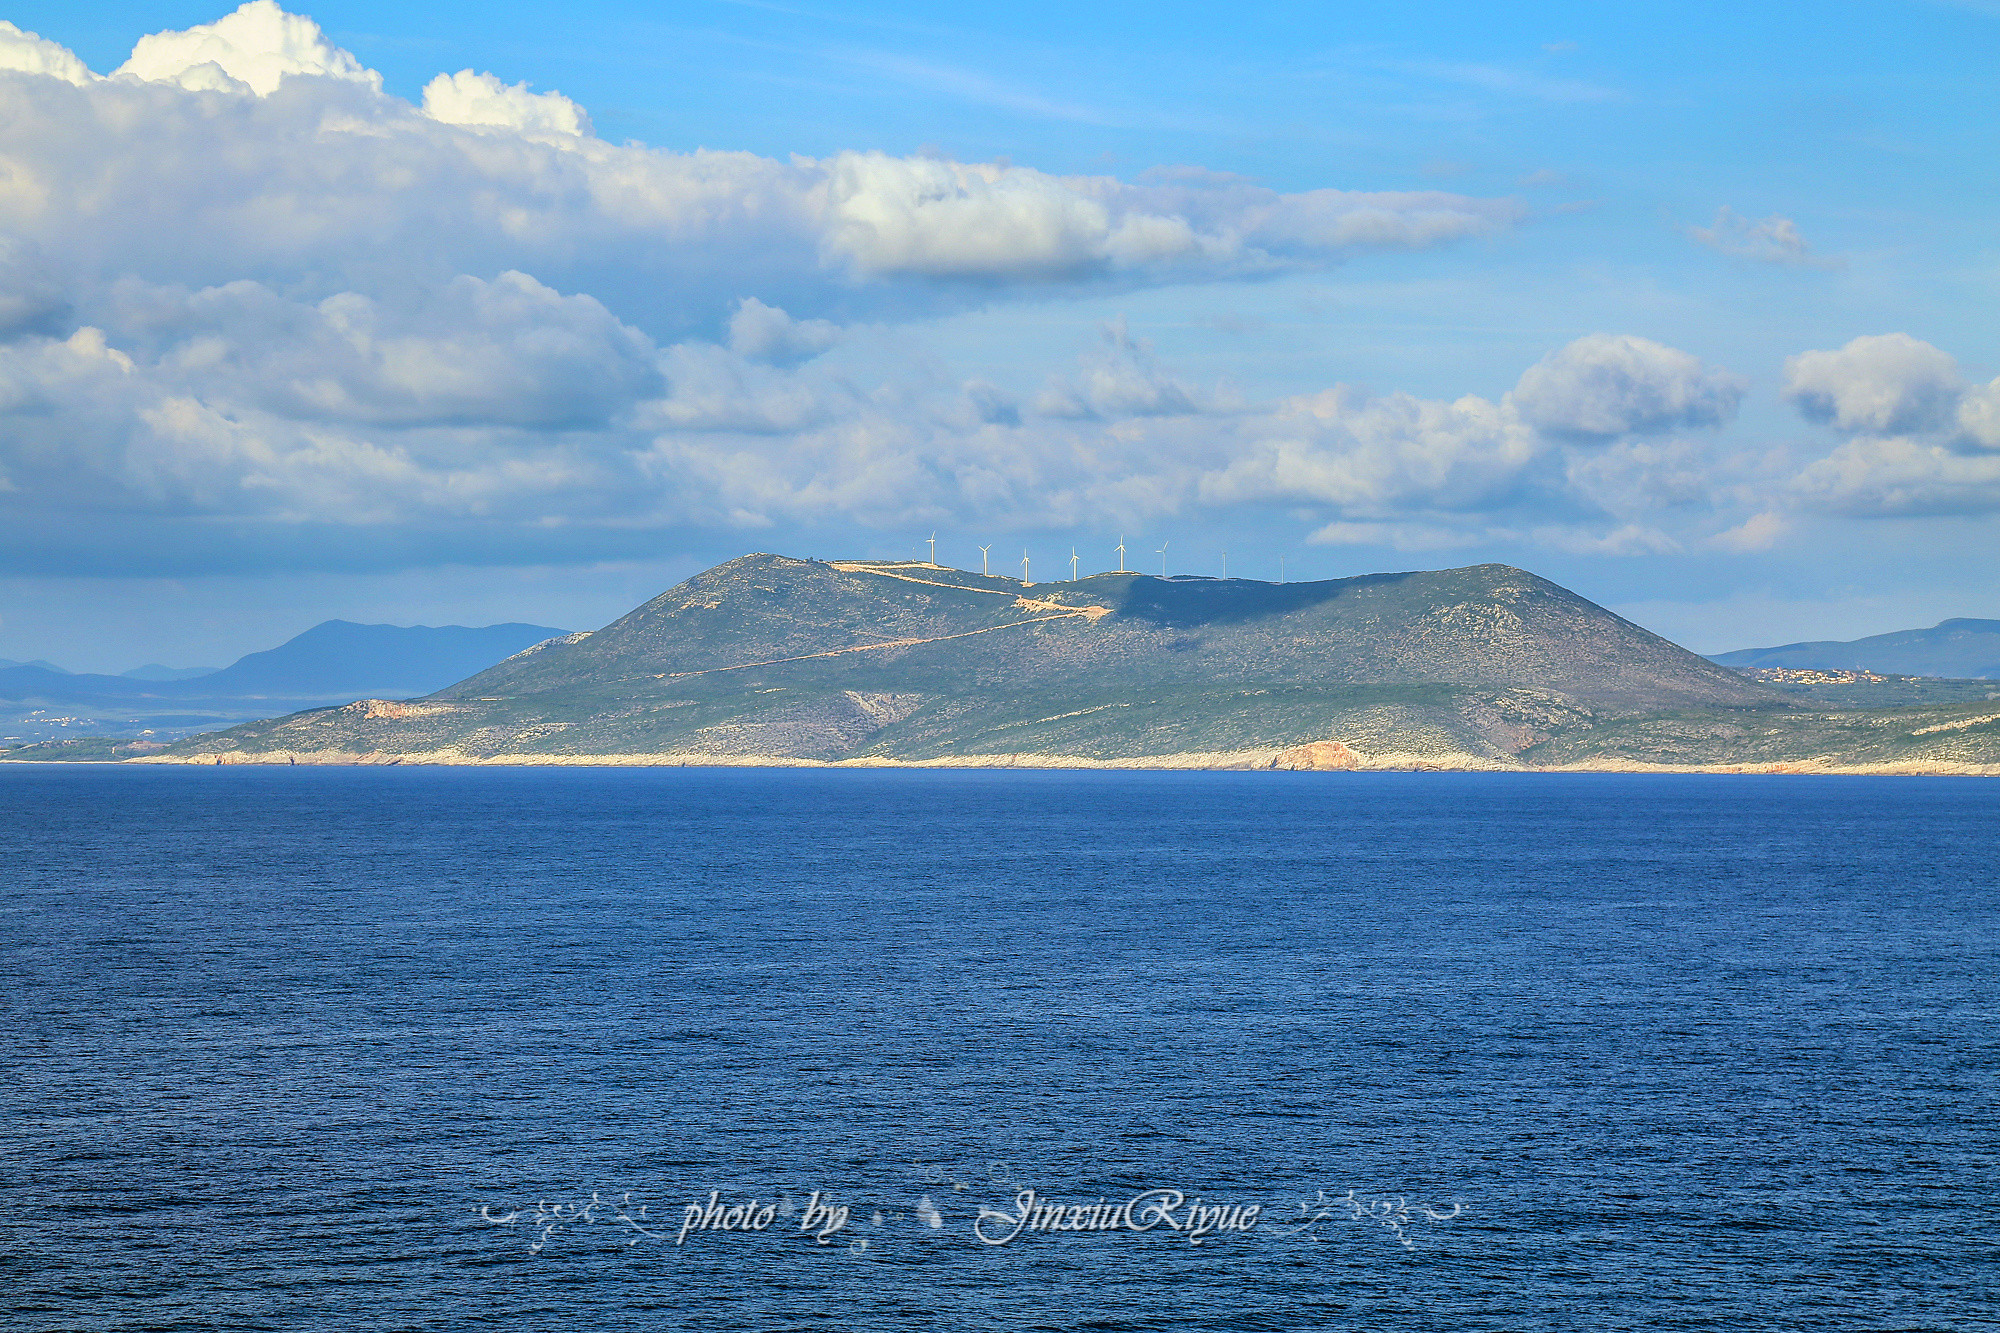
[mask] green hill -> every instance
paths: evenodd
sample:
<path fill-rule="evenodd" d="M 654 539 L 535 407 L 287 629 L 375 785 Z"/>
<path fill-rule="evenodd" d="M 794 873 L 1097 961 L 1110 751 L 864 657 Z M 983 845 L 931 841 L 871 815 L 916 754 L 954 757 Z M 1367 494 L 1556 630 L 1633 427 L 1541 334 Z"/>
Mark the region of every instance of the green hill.
<path fill-rule="evenodd" d="M 1303 767 L 1617 765 L 1628 762 L 1725 763 L 1755 734 L 1768 763 L 1818 757 L 1817 736 L 1852 744 L 1819 710 L 1688 652 L 1537 576 L 1501 564 L 1294 584 L 1113 574 L 1035 585 L 914 562 L 820 562 L 753 554 L 701 573 L 601 630 L 542 643 L 440 692 L 410 702 L 361 701 L 189 739 L 150 759 L 200 762 L 851 762 Z M 1987 744 L 1977 723 L 1929 747 L 1955 754 Z"/>

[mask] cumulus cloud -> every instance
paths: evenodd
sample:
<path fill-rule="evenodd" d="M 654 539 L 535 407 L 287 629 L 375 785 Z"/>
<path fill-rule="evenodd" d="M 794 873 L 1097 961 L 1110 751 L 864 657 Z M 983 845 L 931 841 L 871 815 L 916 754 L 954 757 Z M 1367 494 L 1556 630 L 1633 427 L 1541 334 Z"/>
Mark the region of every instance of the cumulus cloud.
<path fill-rule="evenodd" d="M 2000 506 L 2000 378 L 1984 386 L 1967 384 L 1954 357 L 1904 333 L 1858 337 L 1839 349 L 1805 352 L 1786 361 L 1786 394 L 1808 420 L 1828 426 L 1850 437 L 1829 455 L 1801 470 L 1793 484 L 1797 497 L 1807 506 L 1858 517 L 1991 512 Z"/>
<path fill-rule="evenodd" d="M 1690 354 L 1643 338 L 1593 333 L 1549 355 L 1522 376 L 1511 398 L 1525 419 L 1546 433 L 1588 439 L 1609 439 L 1629 433 L 1652 434 L 1682 428 L 1720 426 L 1733 418 L 1747 385 L 1739 376 L 1708 366 Z"/>
<path fill-rule="evenodd" d="M 356 293 L 344 293 L 310 305 L 283 300 L 259 284 L 243 282 L 194 294 L 181 301 L 148 302 L 152 321 L 171 320 L 179 339 L 161 368 L 194 377 L 230 396 L 297 419 L 388 425 L 491 425 L 541 429 L 574 429 L 603 425 L 632 402 L 657 390 L 662 383 L 652 343 L 587 296 L 562 296 L 523 274 L 508 272 L 489 282 L 466 276 L 393 305 Z"/>
<path fill-rule="evenodd" d="M 1960 399 L 1955 416 L 1961 442 L 1967 446 L 1984 449 L 2000 449 L 2000 378 L 1986 385 L 1968 388 Z"/>
<path fill-rule="evenodd" d="M 127 285 L 118 308 L 133 334 L 122 348 L 94 327 L 0 344 L 0 466 L 15 488 L 0 500 L 60 513 L 351 525 L 512 523 L 520 543 L 592 525 L 633 532 L 675 526 L 974 520 L 1029 527 L 1273 504 L 1318 513 L 1322 537 L 1374 529 L 1407 546 L 1418 531 L 1486 530 L 1508 513 L 1624 530 L 1637 512 L 1672 505 L 1691 465 L 1686 449 L 1638 438 L 1582 443 L 1542 431 L 1507 399 L 1433 400 L 1342 385 L 1261 405 L 1219 401 L 1171 378 L 1121 324 L 1025 407 L 985 384 L 953 382 L 917 367 L 868 383 L 817 360 L 773 362 L 769 340 L 790 330 L 773 307 L 743 303 L 736 346 L 694 340 L 660 347 L 586 296 L 560 294 L 522 273 L 461 278 L 395 302 L 348 292 L 306 303 L 248 281 L 195 291 Z"/>
<path fill-rule="evenodd" d="M 802 431 L 832 421 L 871 415 L 866 395 L 840 379 L 820 374 L 797 374 L 757 358 L 712 345 L 689 342 L 668 348 L 661 363 L 672 390 L 667 396 L 639 407 L 636 422 L 642 429 L 732 435 L 771 436 Z"/>
<path fill-rule="evenodd" d="M 226 386 L 191 383 L 168 365 L 139 363 L 106 342 L 103 332 L 86 326 L 64 340 L 32 340 L 0 348 L 0 440 L 18 498 L 42 513 L 95 514 L 100 522 L 125 517 L 249 517 L 286 522 L 376 523 L 414 517 L 460 517 L 504 510 L 519 515 L 535 513 L 552 493 L 589 508 L 592 489 L 617 485 L 605 468 L 617 455 L 595 456 L 537 434 L 502 430 L 373 432 L 325 416 L 303 419 L 227 396 Z"/>
<path fill-rule="evenodd" d="M 2000 509 L 2000 457 L 1992 454 L 1968 455 L 1941 445 L 1907 437 L 1852 440 L 1800 473 L 1797 491 L 1810 506 L 1854 517 L 1894 517 L 1982 513 Z"/>
<path fill-rule="evenodd" d="M 1398 393 L 1379 395 L 1343 384 L 1319 393 L 1287 399 L 1239 426 L 1232 460 L 1201 478 L 1200 494 L 1210 502 L 1314 502 L 1338 507 L 1350 515 L 1378 518 L 1400 509 L 1463 511 L 1501 507 L 1519 491 L 1527 471 L 1545 452 L 1545 442 L 1509 407 L 1470 395 L 1449 403 Z"/>
<path fill-rule="evenodd" d="M 819 165 L 824 178 L 814 191 L 823 200 L 827 224 L 823 251 L 860 272 L 980 280 L 1065 278 L 1112 271 L 1183 270 L 1235 273 L 1283 270 L 1362 248 L 1416 248 L 1493 232 L 1517 220 L 1517 205 L 1437 193 L 1367 193 L 1326 190 L 1284 195 L 1236 177 L 1190 170 L 1154 174 L 1136 184 L 1105 177 L 1055 177 L 1025 168 L 845 152 Z"/>
<path fill-rule="evenodd" d="M 0 71 L 41 75 L 79 86 L 86 84 L 96 77 L 79 58 L 62 46 L 25 31 L 8 21 L 0 20 Z"/>
<path fill-rule="evenodd" d="M 145 37 L 112 78 L 98 77 L 62 48 L 10 27 L 0 32 L 0 218 L 84 286 L 125 277 L 206 288 L 245 278 L 291 289 L 380 291 L 399 283 L 518 269 L 566 290 L 589 291 L 657 336 L 718 329 L 747 291 L 805 320 L 866 314 L 873 291 L 889 309 L 976 303 L 1002 292 L 1084 280 L 1138 283 L 1322 268 L 1362 250 L 1435 246 L 1508 228 L 1522 216 L 1515 202 L 1433 192 L 1275 191 L 1249 181 L 1182 168 L 1133 181 L 866 151 L 779 160 L 741 152 L 681 152 L 595 139 L 586 112 L 567 98 L 468 69 L 432 79 L 419 107 L 383 92 L 379 76 L 330 43 L 312 19 L 255 0 L 214 23 Z"/>
<path fill-rule="evenodd" d="M 301 17 L 256 0 L 213 24 L 147 38 L 110 78 L 29 33 L 0 28 L 0 443 L 0 533 L 36 528 L 75 549 L 109 549 L 138 523 L 233 532 L 420 533 L 427 559 L 459 557 L 474 533 L 515 560 L 588 531 L 640 544 L 671 528 L 963 520 L 1027 527 L 1243 507 L 1286 507 L 1331 541 L 1367 531 L 1405 545 L 1508 529 L 1606 550 L 1649 549 L 1651 514 L 1704 502 L 1703 452 L 1686 438 L 1729 421 L 1743 384 L 1687 353 L 1638 338 L 1596 334 L 1550 354 L 1502 397 L 1442 400 L 1342 385 L 1254 405 L 1173 372 L 1123 322 L 1028 394 L 957 378 L 933 364 L 858 355 L 876 321 L 1063 284 L 1202 280 L 1326 267 L 1362 250 L 1435 246 L 1513 226 L 1516 205 L 1440 192 L 1276 191 L 1246 179 L 1181 166 L 1127 180 L 860 152 L 790 159 L 605 144 L 571 100 L 469 69 L 437 77 L 413 107 Z"/>
<path fill-rule="evenodd" d="M 742 363 L 717 349 L 672 348 L 674 390 L 659 418 L 675 428 L 656 437 L 648 462 L 659 474 L 699 479 L 718 510 L 762 522 L 815 521 L 833 513 L 872 524 L 973 520 L 1016 526 L 1054 526 L 1111 519 L 1138 521 L 1194 511 L 1280 506 L 1319 518 L 1312 540 L 1439 549 L 1506 532 L 1558 546 L 1629 555 L 1676 545 L 1642 516 L 1701 505 L 1710 499 L 1700 446 L 1638 433 L 1657 424 L 1658 412 L 1630 412 L 1635 430 L 1612 440 L 1544 430 L 1508 397 L 1441 400 L 1343 385 L 1258 405 L 1220 399 L 1173 379 L 1122 322 L 1105 328 L 1102 342 L 1025 404 L 1012 404 L 986 384 L 861 390 L 812 366 L 788 375 Z M 1716 413 L 1683 411 L 1675 420 L 1711 422 Z"/>
<path fill-rule="evenodd" d="M 788 362 L 809 359 L 827 350 L 840 340 L 843 330 L 833 322 L 822 319 L 795 320 L 784 310 L 767 304 L 753 296 L 741 301 L 728 323 L 728 341 L 731 350 L 742 357 L 779 362 Z"/>
<path fill-rule="evenodd" d="M 1816 256 L 1793 220 L 1777 215 L 1758 220 L 1747 219 L 1728 206 L 1721 206 L 1712 224 L 1707 228 L 1687 227 L 1682 230 L 1689 239 L 1725 255 L 1766 263 L 1797 266 L 1830 267 L 1832 262 Z"/>
<path fill-rule="evenodd" d="M 332 45 L 310 18 L 286 13 L 272 0 L 252 0 L 216 22 L 179 31 L 165 31 L 140 38 L 130 58 L 113 74 L 142 81 L 172 83 L 191 90 L 231 92 L 243 89 L 262 97 L 275 92 L 286 77 L 303 75 L 352 81 L 379 90 L 381 75 L 364 68 L 351 54 Z"/>
<path fill-rule="evenodd" d="M 70 311 L 69 302 L 61 282 L 44 261 L 37 246 L 0 234 L 0 341 L 30 333 L 53 334 L 61 330 Z"/>
<path fill-rule="evenodd" d="M 532 93 L 526 83 L 507 85 L 491 73 L 478 73 L 468 68 L 453 74 L 440 74 L 423 89 L 422 111 L 432 119 L 447 124 L 510 130 L 526 136 L 564 135 L 582 137 L 594 133 L 589 118 L 579 105 L 557 92 Z"/>
<path fill-rule="evenodd" d="M 1956 360 L 1934 346 L 1901 333 L 1856 338 L 1837 351 L 1809 351 L 1788 359 L 1785 366 L 1785 393 L 1809 420 L 1831 424 L 1844 431 L 1877 435 L 1941 429 L 1951 421 L 1965 387 Z"/>
<path fill-rule="evenodd" d="M 1764 510 L 1753 515 L 1741 523 L 1715 534 L 1711 539 L 1711 544 L 1722 549 L 1738 552 L 1749 552 L 1765 550 L 1774 546 L 1790 531 L 1792 524 L 1787 515 L 1771 510 Z"/>

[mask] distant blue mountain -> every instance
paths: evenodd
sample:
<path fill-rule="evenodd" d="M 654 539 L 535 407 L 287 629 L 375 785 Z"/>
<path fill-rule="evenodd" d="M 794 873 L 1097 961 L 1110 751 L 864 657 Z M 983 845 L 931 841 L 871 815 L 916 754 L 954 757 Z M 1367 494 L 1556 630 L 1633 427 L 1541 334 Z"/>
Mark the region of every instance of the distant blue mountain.
<path fill-rule="evenodd" d="M 0 669 L 26 666 L 52 673 L 63 675 L 73 674 L 55 664 L 39 659 L 24 663 L 6 659 L 0 659 Z"/>
<path fill-rule="evenodd" d="M 160 683 L 114 676 L 67 672 L 39 662 L 0 667 L 0 699 L 11 700 L 33 699 L 56 703 L 64 703 L 89 700 L 135 698 L 161 689 Z"/>
<path fill-rule="evenodd" d="M 213 674 L 219 669 L 212 667 L 184 668 L 173 668 L 154 663 L 150 663 L 121 673 L 122 678 L 151 681 L 168 681 L 189 679 Z"/>
<path fill-rule="evenodd" d="M 1844 642 L 1829 641 L 1796 643 L 1776 647 L 1744 649 L 1713 656 L 1712 661 L 1735 668 L 1779 668 L 1833 670 L 1867 670 L 1878 674 L 1976 679 L 2000 679 L 2000 620 L 1950 618 L 1931 628 L 1895 632 Z"/>
<path fill-rule="evenodd" d="M 127 702 L 159 708 L 171 703 L 259 701 L 258 713 L 270 713 L 261 701 L 280 702 L 297 707 L 369 697 L 403 698 L 431 693 L 485 669 L 523 649 L 566 632 L 550 627 L 513 623 L 480 627 L 400 627 L 333 620 L 320 624 L 273 649 L 247 655 L 225 669 L 180 679 L 66 673 L 45 663 L 0 665 L 0 699 L 45 701 L 51 703 Z"/>
<path fill-rule="evenodd" d="M 555 628 L 516 623 L 479 627 L 399 627 L 332 620 L 320 624 L 273 649 L 248 655 L 219 672 L 178 683 L 183 688 L 238 695 L 279 696 L 405 697 L 426 694 L 468 677 L 534 644 L 567 633 Z"/>

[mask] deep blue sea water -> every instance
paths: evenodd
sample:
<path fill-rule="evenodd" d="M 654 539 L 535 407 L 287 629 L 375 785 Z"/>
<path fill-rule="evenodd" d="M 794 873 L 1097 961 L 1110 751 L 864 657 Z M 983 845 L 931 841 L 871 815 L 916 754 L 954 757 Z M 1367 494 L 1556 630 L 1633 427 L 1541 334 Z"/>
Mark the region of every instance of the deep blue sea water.
<path fill-rule="evenodd" d="M 160 1329 L 1992 1329 L 2000 1319 L 2000 782 L 1886 778 L 653 770 L 287 769 L 0 767 L 0 973 L 7 1013 L 0 1039 L 0 1317 L 10 1329 Z M 1011 1216 L 1023 1189 L 1071 1205 L 1171 1189 L 1210 1204 L 1264 1208 L 1251 1231 L 1034 1231 L 988 1246 L 972 1230 L 980 1208 Z M 679 1230 L 710 1193 L 772 1206 L 766 1230 Z M 823 1245 L 798 1225 L 814 1192 L 849 1218 Z"/>

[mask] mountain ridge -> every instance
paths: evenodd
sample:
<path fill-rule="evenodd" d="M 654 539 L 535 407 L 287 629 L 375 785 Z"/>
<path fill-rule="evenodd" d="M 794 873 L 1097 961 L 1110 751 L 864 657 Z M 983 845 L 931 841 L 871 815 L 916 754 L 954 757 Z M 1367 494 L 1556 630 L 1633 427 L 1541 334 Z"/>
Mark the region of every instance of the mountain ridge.
<path fill-rule="evenodd" d="M 142 757 L 143 762 L 256 763 L 1021 765 L 1111 767 L 1611 769 L 1698 768 L 1769 771 L 2000 772 L 2000 703 L 1983 697 L 1900 708 L 1848 708 L 1781 692 L 1688 651 L 1533 573 L 1500 564 L 1287 584 L 1110 573 L 1040 584 L 915 561 L 801 560 L 767 553 L 741 557 L 692 576 L 599 630 L 540 641 L 460 681 L 413 700 L 361 699 L 195 737 Z"/>
<path fill-rule="evenodd" d="M 1154 673 L 1178 678 L 1217 629 L 1333 608 L 1344 652 L 1339 662 L 1285 655 L 1266 642 L 1248 664 L 1260 678 L 1366 684 L 1403 679 L 1553 688 L 1604 700 L 1657 702 L 1662 689 L 1678 701 L 1690 690 L 1708 702 L 1770 702 L 1775 695 L 1531 573 L 1502 565 L 1376 574 L 1305 583 L 1169 578 L 1127 572 L 1101 573 L 1073 581 L 1033 583 L 912 561 L 804 561 L 760 552 L 702 572 L 576 643 L 505 662 L 437 693 L 443 699 L 530 692 L 553 684 L 749 668 L 763 662 L 840 650 L 851 653 L 900 639 L 922 642 L 1022 625 L 1085 622 L 1132 647 L 1159 647 Z M 1025 654 L 1003 650 L 971 665 L 981 679 L 999 683 L 996 672 L 1011 668 L 1022 679 L 1044 679 L 1075 664 L 1077 652 Z M 1529 659 L 1494 665 L 1529 648 L 1516 631 L 1519 605 L 1565 618 L 1562 651 L 1550 651 L 1547 634 Z M 1436 651 L 1453 634 L 1481 636 L 1480 653 Z M 1428 613 L 1448 617 L 1432 626 L 1395 622 Z M 993 598 L 983 602 L 940 597 L 941 593 Z M 1588 659 L 1589 672 L 1574 669 L 1578 656 Z"/>
<path fill-rule="evenodd" d="M 481 627 L 369 625 L 335 619 L 322 622 L 272 649 L 248 653 L 229 666 L 195 675 L 153 676 L 69 672 L 42 662 L 0 665 L 0 698 L 48 697 L 61 701 L 86 698 L 318 697 L 405 686 L 415 695 L 434 691 L 438 675 L 476 669 L 480 661 L 519 650 L 513 645 L 561 636 L 563 631 L 516 622 Z M 430 651 L 413 662 L 407 647 L 416 642 Z"/>
<path fill-rule="evenodd" d="M 0 735 L 19 732 L 38 739 L 118 728 L 129 734 L 148 731 L 176 735 L 266 717 L 278 710 L 338 704 L 362 695 L 420 696 L 462 678 L 526 646 L 563 633 L 550 627 L 513 623 L 480 627 L 365 625 L 331 619 L 273 648 L 246 655 L 221 670 L 176 678 L 70 673 L 30 663 L 0 668 Z"/>
<path fill-rule="evenodd" d="M 1112 573 L 1040 584 L 915 561 L 807 561 L 765 553 L 733 559 L 671 588 L 600 630 L 535 645 L 462 681 L 414 701 L 359 701 L 192 739 L 158 758 L 195 762 L 846 763 L 1042 763 L 1105 766 L 1532 766 L 1606 759 L 1545 749 L 1635 718 L 1682 718 L 1684 747 L 1721 731 L 1799 732 L 1803 703 L 1693 654 L 1530 572 L 1498 564 L 1285 584 Z"/>
<path fill-rule="evenodd" d="M 1937 678 L 2000 679 L 2000 620 L 1949 618 L 1930 628 L 1899 631 L 1848 641 L 1811 641 L 1711 655 L 1710 661 L 1734 668 L 1868 671 L 1891 675 Z"/>

